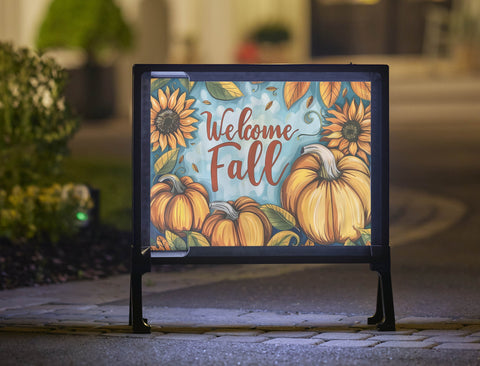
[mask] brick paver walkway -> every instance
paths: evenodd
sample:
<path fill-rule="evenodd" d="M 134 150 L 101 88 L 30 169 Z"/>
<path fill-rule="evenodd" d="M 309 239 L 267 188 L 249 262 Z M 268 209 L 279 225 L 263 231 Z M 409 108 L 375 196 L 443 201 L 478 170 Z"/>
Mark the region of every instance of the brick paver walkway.
<path fill-rule="evenodd" d="M 324 314 L 295 314 L 258 311 L 248 311 L 225 309 L 198 309 L 151 307 L 144 309 L 152 327 L 152 334 L 132 334 L 128 324 L 128 306 L 71 305 L 59 304 L 46 304 L 34 306 L 0 311 L 0 332 L 35 333 L 105 337 L 124 337 L 186 340 L 191 341 L 251 343 L 324 347 L 388 347 L 403 348 L 480 350 L 480 319 L 459 319 L 415 317 L 397 319 L 397 332 L 381 332 L 366 324 L 366 316 L 348 316 Z"/>

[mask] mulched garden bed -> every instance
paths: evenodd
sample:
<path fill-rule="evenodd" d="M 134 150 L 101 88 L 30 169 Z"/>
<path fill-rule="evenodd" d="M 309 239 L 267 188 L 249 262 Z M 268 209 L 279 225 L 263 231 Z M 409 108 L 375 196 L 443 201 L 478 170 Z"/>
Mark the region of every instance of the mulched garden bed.
<path fill-rule="evenodd" d="M 31 241 L 15 244 L 5 239 L 0 239 L 0 290 L 28 286 L 66 282 L 71 280 L 88 279 L 96 279 L 117 274 L 129 273 L 130 258 L 131 233 L 107 226 L 101 226 L 94 229 L 85 229 L 74 237 L 67 240 L 61 240 L 56 244 Z"/>
<path fill-rule="evenodd" d="M 32 241 L 19 244 L 14 244 L 4 238 L 0 238 L 0 290 L 60 283 L 76 280 L 94 280 L 114 275 L 130 273 L 131 238 L 132 233 L 128 231 L 123 231 L 111 226 L 101 225 L 93 229 L 85 229 L 74 237 L 67 240 L 62 240 L 55 244 L 49 243 L 40 243 Z M 169 264 L 152 267 L 152 272 L 180 272 L 187 271 L 198 266 L 190 264 Z"/>

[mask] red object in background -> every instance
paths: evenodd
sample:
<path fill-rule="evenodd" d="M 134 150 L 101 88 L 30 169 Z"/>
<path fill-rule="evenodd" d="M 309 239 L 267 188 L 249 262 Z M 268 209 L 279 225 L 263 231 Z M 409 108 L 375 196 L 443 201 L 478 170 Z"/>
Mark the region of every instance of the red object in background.
<path fill-rule="evenodd" d="M 240 47 L 237 54 L 237 58 L 238 62 L 243 63 L 257 63 L 260 61 L 259 50 L 257 45 L 253 42 L 244 42 Z"/>

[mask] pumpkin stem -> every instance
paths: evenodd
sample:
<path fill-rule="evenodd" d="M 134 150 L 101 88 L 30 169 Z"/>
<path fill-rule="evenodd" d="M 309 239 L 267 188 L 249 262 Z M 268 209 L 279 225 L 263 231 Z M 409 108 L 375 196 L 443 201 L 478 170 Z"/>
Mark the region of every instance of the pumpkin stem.
<path fill-rule="evenodd" d="M 324 179 L 329 180 L 335 180 L 339 178 L 341 174 L 337 167 L 333 153 L 328 148 L 321 144 L 312 144 L 306 146 L 302 148 L 302 154 L 315 154 L 321 158 L 322 164 L 321 169 L 319 172 L 319 176 Z"/>
<path fill-rule="evenodd" d="M 211 209 L 223 211 L 227 216 L 228 219 L 233 220 L 237 220 L 239 216 L 239 213 L 230 203 L 222 201 L 215 201 L 208 204 Z"/>
<path fill-rule="evenodd" d="M 171 182 L 172 183 L 172 187 L 171 192 L 175 194 L 179 194 L 184 192 L 186 188 L 186 187 L 180 180 L 176 175 L 170 174 L 165 174 L 158 179 L 158 182 L 163 182 L 167 180 Z"/>

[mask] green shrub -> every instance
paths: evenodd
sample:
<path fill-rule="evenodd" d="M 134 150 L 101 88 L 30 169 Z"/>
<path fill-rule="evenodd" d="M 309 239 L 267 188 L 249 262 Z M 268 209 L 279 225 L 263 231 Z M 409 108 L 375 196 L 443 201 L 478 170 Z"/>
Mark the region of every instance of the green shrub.
<path fill-rule="evenodd" d="M 60 172 L 61 163 L 67 151 L 68 140 L 72 137 L 78 126 L 78 121 L 71 113 L 65 102 L 63 91 L 66 80 L 66 72 L 52 59 L 43 57 L 27 49 L 15 49 L 10 44 L 0 43 L 0 188 L 9 190 L 18 185 L 23 186 L 38 184 L 51 184 Z"/>
<path fill-rule="evenodd" d="M 57 184 L 47 187 L 30 186 L 23 188 L 17 185 L 9 192 L 0 189 L 0 236 L 8 239 L 14 243 L 24 242 L 32 239 L 40 243 L 45 242 L 57 242 L 60 238 L 74 234 L 79 228 L 76 213 L 85 212 L 92 208 L 93 204 L 87 186 L 68 184 L 62 186 Z"/>

